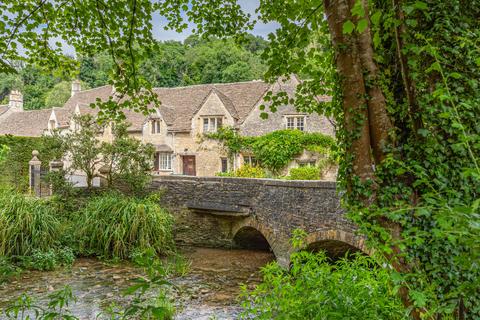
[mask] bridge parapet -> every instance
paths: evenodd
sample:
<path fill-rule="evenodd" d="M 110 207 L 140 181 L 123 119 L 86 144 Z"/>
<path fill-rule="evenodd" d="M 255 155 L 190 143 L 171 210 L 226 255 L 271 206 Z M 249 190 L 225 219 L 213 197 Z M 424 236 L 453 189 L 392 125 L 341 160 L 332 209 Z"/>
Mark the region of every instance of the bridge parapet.
<path fill-rule="evenodd" d="M 177 221 L 176 238 L 179 242 L 192 245 L 223 247 L 236 247 L 235 236 L 243 228 L 249 227 L 259 231 L 268 242 L 280 262 L 286 264 L 292 250 L 289 244 L 292 230 L 300 227 L 310 235 L 331 235 L 327 240 L 333 240 L 331 234 L 340 234 L 343 239 L 337 239 L 357 248 L 361 242 L 360 238 L 354 235 L 356 227 L 344 217 L 336 190 L 336 183 L 327 181 L 291 181 L 285 180 L 214 177 L 162 176 L 154 178 L 152 189 L 163 190 L 162 202 L 174 213 Z M 322 240 L 316 236 L 311 238 L 318 242 Z"/>

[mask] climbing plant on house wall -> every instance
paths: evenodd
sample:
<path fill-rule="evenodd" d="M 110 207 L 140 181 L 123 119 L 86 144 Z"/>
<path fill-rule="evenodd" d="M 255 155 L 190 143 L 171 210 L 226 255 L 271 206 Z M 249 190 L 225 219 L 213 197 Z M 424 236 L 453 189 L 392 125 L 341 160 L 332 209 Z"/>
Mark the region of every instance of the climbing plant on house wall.
<path fill-rule="evenodd" d="M 280 130 L 256 137 L 248 137 L 242 136 L 236 131 L 228 126 L 220 129 L 217 133 L 212 133 L 207 135 L 208 138 L 221 141 L 229 153 L 231 155 L 243 152 L 253 153 L 263 167 L 274 172 L 277 172 L 285 167 L 297 156 L 305 150 L 309 150 L 321 153 L 327 158 L 334 162 L 332 150 L 335 145 L 335 141 L 332 137 L 319 133 L 308 133 L 297 130 Z"/>

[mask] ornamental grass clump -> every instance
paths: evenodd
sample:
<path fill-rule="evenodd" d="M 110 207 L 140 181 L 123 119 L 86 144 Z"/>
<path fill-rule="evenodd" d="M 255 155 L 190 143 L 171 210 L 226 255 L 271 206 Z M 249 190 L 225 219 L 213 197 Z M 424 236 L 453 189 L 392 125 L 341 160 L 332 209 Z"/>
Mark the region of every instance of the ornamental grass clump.
<path fill-rule="evenodd" d="M 166 254 L 174 250 L 174 244 L 172 232 L 173 218 L 167 210 L 158 205 L 159 198 L 156 194 L 145 198 L 129 197 L 115 192 L 95 197 L 88 202 L 76 221 L 77 238 L 79 239 L 81 254 L 96 255 L 106 258 L 114 258 L 127 259 L 134 250 L 141 250 L 152 249 L 159 255 Z"/>
<path fill-rule="evenodd" d="M 14 192 L 3 190 L 0 194 L 0 256 L 24 256 L 32 254 L 35 250 L 45 251 L 57 245 L 61 236 L 61 227 L 57 212 L 56 206 L 49 200 L 38 199 L 22 195 Z"/>

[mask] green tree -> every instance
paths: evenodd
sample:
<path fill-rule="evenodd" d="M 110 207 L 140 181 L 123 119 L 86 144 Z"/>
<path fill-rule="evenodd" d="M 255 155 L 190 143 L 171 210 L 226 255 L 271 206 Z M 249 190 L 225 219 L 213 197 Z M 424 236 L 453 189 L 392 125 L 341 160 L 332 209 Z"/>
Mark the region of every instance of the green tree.
<path fill-rule="evenodd" d="M 214 38 L 206 40 L 186 41 L 186 43 L 193 43 L 196 45 L 189 47 L 185 54 L 186 66 L 186 73 L 191 82 L 185 84 L 208 83 L 217 83 L 241 81 L 257 79 L 261 78 L 265 69 L 258 56 L 246 50 L 237 44 L 231 39 L 222 40 Z"/>
<path fill-rule="evenodd" d="M 54 85 L 45 95 L 45 100 L 42 108 L 62 107 L 65 103 L 71 96 L 71 81 L 63 81 Z M 81 81 L 82 90 L 90 88 L 86 83 Z"/>
<path fill-rule="evenodd" d="M 103 147 L 97 137 L 105 127 L 101 125 L 90 115 L 83 115 L 81 116 L 75 116 L 73 120 L 77 129 L 65 135 L 63 141 L 67 160 L 70 165 L 70 170 L 74 171 L 77 170 L 85 174 L 88 189 L 93 186 L 93 180 L 97 175 L 97 171 L 102 162 L 101 152 Z"/>
<path fill-rule="evenodd" d="M 153 168 L 153 161 L 155 149 L 151 144 L 144 144 L 139 140 L 128 135 L 128 126 L 123 123 L 116 123 L 113 128 L 113 142 L 103 142 L 101 148 L 103 164 L 107 170 L 106 180 L 111 188 L 120 185 L 128 187 L 130 192 L 139 194 L 142 193 L 147 185 L 151 180 L 151 172 Z"/>
<path fill-rule="evenodd" d="M 281 27 L 269 37 L 270 42 L 263 55 L 269 67 L 264 76 L 270 81 L 295 73 L 305 75 L 306 80 L 299 87 L 295 101 L 299 109 L 321 112 L 335 117 L 341 157 L 339 182 L 349 211 L 376 250 L 383 253 L 393 267 L 392 278 L 398 285 L 401 297 L 415 319 L 439 317 L 476 318 L 479 314 L 478 273 L 478 233 L 478 201 L 480 190 L 480 130 L 475 118 L 480 112 L 479 68 L 480 8 L 478 1 L 355 0 L 261 1 L 258 11 L 263 22 L 277 22 Z M 67 3 L 52 1 L 15 0 L 0 4 L 5 19 L 0 24 L 1 71 L 15 72 L 9 61 L 27 61 L 68 73 L 77 68 L 74 63 L 45 41 L 60 36 L 80 54 L 109 51 L 115 66 L 113 81 L 121 96 L 128 94 L 133 99 L 99 104 L 102 108 L 115 114 L 125 106 L 142 110 L 154 100 L 149 85 L 138 73 L 137 64 L 150 56 L 156 45 L 152 37 L 151 18 L 156 11 L 167 20 L 167 27 L 181 31 L 187 27 L 185 18 L 194 23 L 199 34 L 240 39 L 253 25 L 249 15 L 243 12 L 235 0 L 167 0 L 160 3 L 147 1 L 75 1 Z M 270 94 L 273 107 L 290 102 L 287 96 Z M 218 69 L 209 64 L 205 78 L 219 80 Z M 332 103 L 319 102 L 318 95 L 332 94 Z M 19 42 L 26 50 L 17 50 Z M 40 29 L 40 34 L 30 31 Z"/>

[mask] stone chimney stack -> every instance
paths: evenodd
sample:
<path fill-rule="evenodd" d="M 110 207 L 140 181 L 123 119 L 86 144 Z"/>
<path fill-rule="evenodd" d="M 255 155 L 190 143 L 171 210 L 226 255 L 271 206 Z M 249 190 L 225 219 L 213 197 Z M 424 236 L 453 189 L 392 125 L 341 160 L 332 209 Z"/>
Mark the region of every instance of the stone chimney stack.
<path fill-rule="evenodd" d="M 12 90 L 10 93 L 9 98 L 9 108 L 16 111 L 23 111 L 23 96 L 21 92 L 16 90 Z"/>
<path fill-rule="evenodd" d="M 73 96 L 77 93 L 81 91 L 81 84 L 79 80 L 74 80 L 72 83 L 71 92 L 71 96 Z"/>

